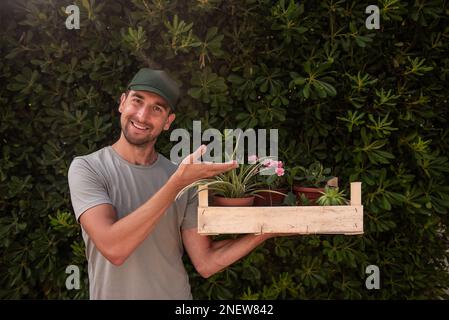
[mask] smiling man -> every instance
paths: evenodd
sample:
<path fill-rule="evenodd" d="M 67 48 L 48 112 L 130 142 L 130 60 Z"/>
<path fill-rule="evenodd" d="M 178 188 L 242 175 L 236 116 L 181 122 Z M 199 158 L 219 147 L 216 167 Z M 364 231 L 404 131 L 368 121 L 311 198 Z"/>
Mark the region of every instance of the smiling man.
<path fill-rule="evenodd" d="M 165 71 L 143 68 L 135 75 L 122 95 L 119 106 L 121 129 L 121 135 L 117 142 L 88 155 L 76 157 L 70 165 L 68 176 L 72 203 L 75 215 L 81 226 L 86 248 L 91 299 L 192 299 L 188 276 L 182 260 L 185 248 L 196 270 L 206 278 L 223 269 L 245 255 L 272 235 L 247 235 L 235 240 L 213 241 L 210 237 L 197 234 L 197 199 L 188 194 L 175 201 L 176 196 L 181 189 L 193 182 L 236 168 L 237 163 L 194 163 L 207 149 L 202 146 L 177 166 L 155 150 L 155 143 L 162 131 L 168 130 L 175 119 L 174 113 L 180 92 L 176 83 Z"/>

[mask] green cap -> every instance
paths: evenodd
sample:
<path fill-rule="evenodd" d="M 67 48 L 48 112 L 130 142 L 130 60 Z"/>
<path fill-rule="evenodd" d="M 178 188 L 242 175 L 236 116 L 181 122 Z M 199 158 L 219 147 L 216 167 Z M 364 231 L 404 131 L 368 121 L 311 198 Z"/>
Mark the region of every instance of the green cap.
<path fill-rule="evenodd" d="M 141 68 L 135 75 L 131 81 L 128 85 L 127 90 L 146 91 L 158 94 L 165 99 L 168 103 L 171 109 L 174 110 L 180 95 L 180 90 L 178 85 L 165 71 L 161 70 L 155 70 L 147 68 Z"/>

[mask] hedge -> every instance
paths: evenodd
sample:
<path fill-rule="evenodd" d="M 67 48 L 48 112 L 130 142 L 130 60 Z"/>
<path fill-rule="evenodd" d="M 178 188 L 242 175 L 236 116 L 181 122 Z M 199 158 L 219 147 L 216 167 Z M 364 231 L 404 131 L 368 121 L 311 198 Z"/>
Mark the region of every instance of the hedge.
<path fill-rule="evenodd" d="M 347 190 L 350 181 L 362 181 L 365 213 L 365 234 L 361 236 L 301 236 L 272 239 L 232 266 L 208 279 L 201 278 L 185 258 L 195 299 L 428 299 L 447 298 L 445 291 L 449 286 L 447 266 L 448 251 L 449 166 L 448 91 L 449 71 L 449 8 L 447 0 L 411 1 L 387 0 L 371 1 L 380 8 L 380 29 L 366 29 L 367 4 L 352 0 L 303 1 L 233 0 L 186 1 L 152 0 L 112 1 L 8 0 L 1 2 L 0 27 L 0 120 L 0 298 L 83 299 L 88 297 L 87 273 L 83 242 L 71 206 L 67 181 L 67 170 L 74 156 L 89 153 L 112 143 L 119 137 L 118 100 L 131 76 L 141 67 L 165 68 L 182 84 L 182 97 L 174 127 L 192 129 L 192 120 L 202 120 L 202 128 L 279 128 L 280 157 L 288 165 L 307 165 L 316 160 L 331 168 Z M 79 265 L 82 278 L 80 290 L 67 290 L 65 268 L 70 265 Z M 369 264 L 379 266 L 381 285 L 379 290 L 365 288 L 366 268 Z M 65 7 L 71 3 L 80 8 L 80 29 L 67 29 Z M 158 150 L 168 156 L 173 144 L 166 133 L 158 142 Z"/>

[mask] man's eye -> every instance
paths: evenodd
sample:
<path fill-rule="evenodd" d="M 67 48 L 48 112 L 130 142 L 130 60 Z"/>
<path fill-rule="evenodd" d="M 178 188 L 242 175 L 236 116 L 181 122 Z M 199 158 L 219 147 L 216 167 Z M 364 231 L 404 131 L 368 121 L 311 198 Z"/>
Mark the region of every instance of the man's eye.
<path fill-rule="evenodd" d="M 161 112 L 162 110 L 162 108 L 158 106 L 154 106 L 154 110 L 158 112 Z"/>

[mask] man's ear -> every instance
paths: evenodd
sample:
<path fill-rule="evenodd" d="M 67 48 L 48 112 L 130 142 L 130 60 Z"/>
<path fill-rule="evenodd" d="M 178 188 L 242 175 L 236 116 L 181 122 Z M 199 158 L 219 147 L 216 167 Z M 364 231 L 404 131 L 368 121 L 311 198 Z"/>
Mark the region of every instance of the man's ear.
<path fill-rule="evenodd" d="M 124 103 L 127 97 L 128 96 L 124 93 L 122 93 L 120 100 L 120 102 L 119 109 L 118 109 L 121 114 L 122 112 L 124 107 Z"/>
<path fill-rule="evenodd" d="M 171 113 L 167 118 L 166 122 L 164 126 L 163 130 L 166 131 L 170 128 L 171 123 L 175 120 L 176 117 L 174 113 Z"/>

